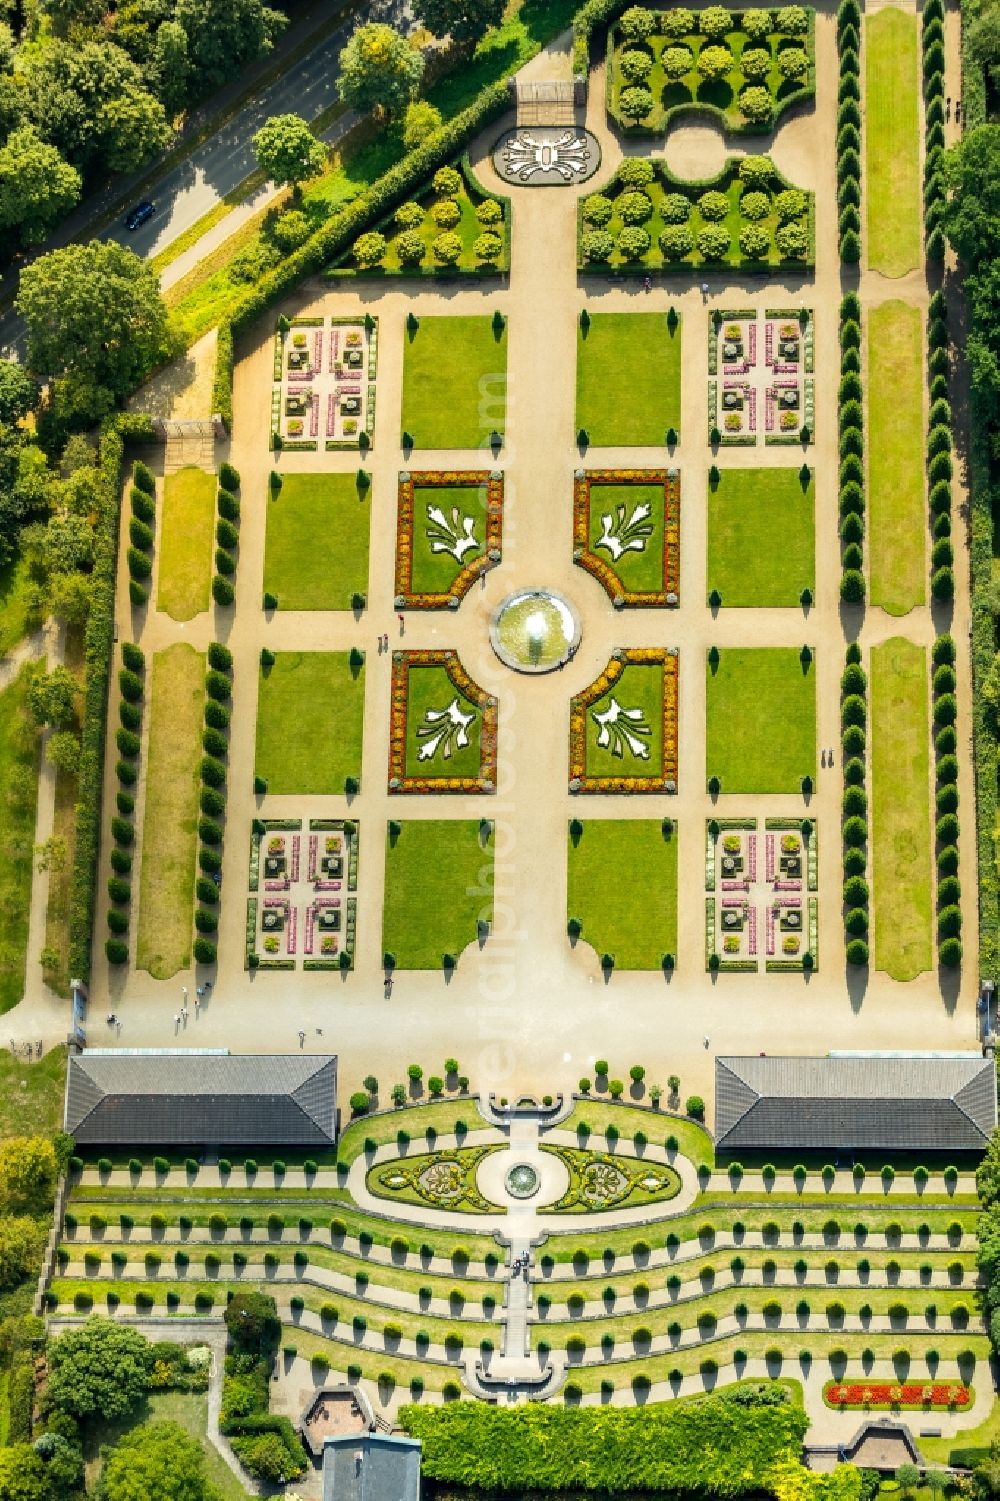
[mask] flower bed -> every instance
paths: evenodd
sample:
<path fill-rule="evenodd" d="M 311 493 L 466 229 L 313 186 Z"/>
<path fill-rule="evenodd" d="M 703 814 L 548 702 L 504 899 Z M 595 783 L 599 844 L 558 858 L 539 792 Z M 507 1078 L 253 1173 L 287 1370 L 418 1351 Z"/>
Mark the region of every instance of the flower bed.
<path fill-rule="evenodd" d="M 448 792 L 455 793 L 494 792 L 496 783 L 498 700 L 479 687 L 463 668 L 454 649 L 397 652 L 393 654 L 390 715 L 389 790 L 395 793 L 417 793 Z M 407 775 L 407 748 L 412 675 L 427 667 L 443 669 L 458 695 L 479 711 L 478 733 L 480 753 L 480 768 L 477 776 Z"/>
<path fill-rule="evenodd" d="M 373 435 L 375 382 L 377 363 L 377 319 L 361 313 L 352 317 L 334 317 L 291 321 L 290 327 L 279 326 L 275 336 L 270 442 L 272 449 L 317 450 L 320 442 L 320 426 L 327 450 L 358 449 L 363 431 L 369 446 Z M 304 322 L 310 330 L 307 334 L 300 325 Z"/>
<path fill-rule="evenodd" d="M 970 1407 L 973 1401 L 973 1388 L 962 1383 L 933 1382 L 929 1383 L 910 1382 L 904 1383 L 871 1381 L 846 1383 L 828 1381 L 822 1390 L 825 1406 L 838 1409 L 872 1409 L 877 1408 L 915 1410 L 929 1410 L 934 1409 L 962 1411 Z"/>
<path fill-rule="evenodd" d="M 502 471 L 401 471 L 398 478 L 398 496 L 395 585 L 395 604 L 397 608 L 438 609 L 456 606 L 479 577 L 501 561 L 504 480 Z M 477 554 L 467 563 L 455 560 L 455 574 L 446 591 L 415 591 L 413 587 L 413 557 L 416 544 L 416 492 L 428 489 L 442 490 L 463 489 L 471 486 L 486 487 L 485 520 L 485 542 Z M 433 552 L 435 548 L 428 527 L 427 541 Z M 440 518 L 447 526 L 447 518 Z"/>
<path fill-rule="evenodd" d="M 677 713 L 678 657 L 675 648 L 620 649 L 614 655 L 606 668 L 590 686 L 570 701 L 569 791 L 576 793 L 626 793 L 675 792 L 677 780 Z M 634 666 L 659 666 L 662 672 L 663 694 L 661 733 L 661 764 L 659 774 L 644 776 L 595 775 L 587 771 L 587 745 L 588 711 L 609 693 L 629 667 Z"/>
<path fill-rule="evenodd" d="M 679 602 L 680 479 L 678 470 L 601 469 L 576 471 L 574 482 L 574 561 L 598 580 L 617 607 L 653 607 L 676 606 Z M 609 486 L 662 486 L 663 496 L 662 531 L 662 587 L 655 590 L 630 590 L 614 567 L 590 549 L 591 507 L 594 487 Z"/>

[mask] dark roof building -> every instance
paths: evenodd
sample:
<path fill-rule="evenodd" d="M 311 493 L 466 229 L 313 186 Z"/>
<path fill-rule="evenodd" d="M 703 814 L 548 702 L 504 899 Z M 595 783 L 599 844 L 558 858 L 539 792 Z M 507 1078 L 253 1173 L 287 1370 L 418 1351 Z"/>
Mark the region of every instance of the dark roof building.
<path fill-rule="evenodd" d="M 326 1438 L 323 1452 L 323 1501 L 419 1501 L 421 1444 L 419 1440 L 404 1435 L 373 1433 Z"/>
<path fill-rule="evenodd" d="M 979 1055 L 957 1053 L 949 1055 L 899 1055 L 857 1054 L 814 1057 L 753 1056 L 716 1058 L 715 1131 L 717 1148 L 726 1152 L 798 1150 L 944 1152 L 954 1153 L 982 1151 L 997 1123 L 997 1088 L 994 1062 Z"/>
<path fill-rule="evenodd" d="M 65 1128 L 81 1146 L 191 1146 L 256 1145 L 325 1149 L 336 1141 L 337 1114 L 336 1093 L 337 1058 L 329 1055 L 231 1055 L 227 1051 L 90 1049 L 69 1059 L 65 1100 Z"/>

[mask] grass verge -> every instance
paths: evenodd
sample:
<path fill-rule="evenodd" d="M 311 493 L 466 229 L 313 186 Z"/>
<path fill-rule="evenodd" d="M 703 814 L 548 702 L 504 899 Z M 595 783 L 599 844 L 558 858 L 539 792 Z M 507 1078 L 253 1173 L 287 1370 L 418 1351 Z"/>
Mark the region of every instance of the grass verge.
<path fill-rule="evenodd" d="M 798 469 L 733 469 L 722 472 L 718 485 L 708 493 L 707 589 L 718 591 L 724 606 L 749 607 L 795 606 L 804 590 L 815 591 L 815 485 L 812 471 L 804 487 Z"/>
<path fill-rule="evenodd" d="M 0 1013 L 9 1010 L 21 1000 L 24 990 L 33 869 L 33 858 L 39 763 L 39 734 L 27 712 L 27 691 L 33 667 L 26 665 L 7 689 L 0 693 L 0 857 L 0 909 L 4 913 L 3 932 L 0 941 Z"/>
<path fill-rule="evenodd" d="M 62 1128 L 66 1054 L 66 1048 L 61 1045 L 52 1049 L 37 1062 L 29 1063 L 15 1059 L 6 1048 L 0 1054 L 0 1139 L 12 1136 L 37 1134 L 50 1135 Z"/>
<path fill-rule="evenodd" d="M 870 602 L 893 615 L 901 615 L 925 603 L 927 572 L 925 554 L 927 526 L 925 518 L 922 318 L 919 309 L 894 299 L 870 310 L 868 327 L 868 441 Z"/>
<path fill-rule="evenodd" d="M 677 954 L 677 831 L 665 835 L 660 820 L 587 820 L 583 821 L 583 833 L 578 839 L 568 838 L 568 915 L 582 921 L 582 937 L 599 954 L 612 953 L 617 970 L 659 970 L 665 953 Z M 615 880 L 615 873 L 629 873 L 629 880 Z M 637 897 L 636 880 L 642 895 Z"/>
<path fill-rule="evenodd" d="M 144 816 L 136 964 L 157 979 L 167 979 L 190 963 L 197 835 L 200 744 L 205 697 L 205 656 L 186 644 L 176 644 L 154 655 L 151 676 L 145 812 Z"/>
<path fill-rule="evenodd" d="M 577 327 L 576 427 L 587 431 L 591 446 L 646 445 L 663 445 L 667 429 L 680 430 L 681 323 L 671 328 L 665 313 L 592 313 L 587 328 Z"/>
<path fill-rule="evenodd" d="M 815 781 L 816 697 L 814 661 L 804 662 L 796 648 L 722 650 L 715 667 L 707 662 L 707 777 L 718 776 L 723 793 L 791 793 L 800 791 L 802 779 L 807 775 Z"/>
<path fill-rule="evenodd" d="M 873 880 L 874 892 L 873 936 L 875 965 L 896 980 L 909 981 L 932 966 L 932 872 L 927 665 L 925 649 L 900 637 L 871 648 L 871 667 Z"/>
<path fill-rule="evenodd" d="M 441 966 L 445 952 L 459 958 L 463 949 L 477 938 L 477 924 L 493 920 L 493 838 L 483 839 L 479 822 L 472 820 L 423 820 L 403 822 L 398 836 L 388 835 L 386 850 L 386 871 L 383 916 L 383 951 L 392 954 L 400 969 L 433 969 Z"/>
<path fill-rule="evenodd" d="M 917 268 L 921 263 L 922 237 L 920 194 L 920 128 L 918 99 L 919 79 L 917 16 L 898 8 L 888 7 L 865 17 L 865 86 L 867 249 L 869 267 L 895 279 Z"/>
<path fill-rule="evenodd" d="M 261 670 L 256 737 L 256 774 L 266 780 L 269 793 L 326 794 L 343 793 L 347 776 L 361 777 L 365 666 L 352 669 L 348 653 L 280 652 L 272 666 Z"/>
<path fill-rule="evenodd" d="M 370 490 L 359 491 L 353 474 L 285 474 L 281 490 L 268 493 L 264 588 L 278 598 L 280 609 L 313 610 L 348 609 L 353 593 L 367 593 L 369 560 Z"/>

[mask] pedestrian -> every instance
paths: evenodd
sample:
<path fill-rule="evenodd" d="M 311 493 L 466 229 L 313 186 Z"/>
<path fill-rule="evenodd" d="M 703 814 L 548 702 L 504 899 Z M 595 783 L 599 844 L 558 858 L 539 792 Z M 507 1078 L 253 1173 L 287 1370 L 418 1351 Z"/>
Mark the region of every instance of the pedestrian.
<path fill-rule="evenodd" d="M 946 112 L 946 121 L 950 121 L 951 117 L 951 109 L 952 103 L 951 98 L 949 95 L 946 99 L 945 114 Z"/>
<path fill-rule="evenodd" d="M 205 982 L 204 988 L 206 992 L 211 991 L 213 982 L 210 979 Z"/>
<path fill-rule="evenodd" d="M 121 1033 L 121 1027 L 122 1025 L 119 1019 L 116 1016 L 115 1020 L 116 1032 L 119 1037 Z"/>
<path fill-rule="evenodd" d="M 183 1002 L 187 1003 L 186 1002 L 188 997 L 188 986 L 182 986 L 182 994 Z"/>
<path fill-rule="evenodd" d="M 305 1035 L 304 1030 L 300 1030 L 298 1034 L 299 1037 L 300 1047 L 304 1047 Z"/>
<path fill-rule="evenodd" d="M 704 1035 L 703 1040 L 704 1046 L 706 1049 L 709 1047 L 710 1039 L 708 1035 Z"/>
<path fill-rule="evenodd" d="M 821 767 L 826 768 L 826 750 L 824 747 L 821 751 Z"/>
<path fill-rule="evenodd" d="M 958 124 L 961 120 L 961 101 L 956 99 L 955 108 L 955 123 Z"/>
<path fill-rule="evenodd" d="M 704 300 L 707 300 L 709 290 L 708 283 L 704 282 L 701 285 L 701 292 Z"/>
<path fill-rule="evenodd" d="M 174 1018 L 175 1030 L 179 1028 L 181 1019 L 180 1014 L 175 1014 Z"/>
<path fill-rule="evenodd" d="M 651 277 L 647 274 L 644 280 L 644 289 L 647 294 L 651 291 Z"/>
<path fill-rule="evenodd" d="M 113 1025 L 114 1021 L 114 1013 L 108 1013 L 106 1020 L 108 1026 Z"/>
<path fill-rule="evenodd" d="M 320 1027 L 316 1027 L 316 1033 L 319 1037 L 323 1035 L 323 1029 Z"/>

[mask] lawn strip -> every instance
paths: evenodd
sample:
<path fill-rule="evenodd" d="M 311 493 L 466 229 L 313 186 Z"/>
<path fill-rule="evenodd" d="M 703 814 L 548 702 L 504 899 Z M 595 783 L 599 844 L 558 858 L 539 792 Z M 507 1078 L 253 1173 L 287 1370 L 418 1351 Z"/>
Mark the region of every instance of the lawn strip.
<path fill-rule="evenodd" d="M 208 609 L 213 559 L 213 539 L 216 516 L 216 480 L 214 475 L 193 466 L 188 466 L 165 476 L 159 537 L 159 565 L 156 606 L 178 622 L 186 622 Z"/>
<path fill-rule="evenodd" d="M 922 318 L 919 308 L 893 300 L 870 309 L 867 332 L 868 392 L 868 465 L 870 602 L 893 615 L 902 615 L 926 602 L 926 540 L 927 534 L 923 456 L 924 443 Z"/>
<path fill-rule="evenodd" d="M 3 829 L 3 859 L 0 863 L 0 908 L 4 915 L 4 931 L 0 954 L 0 1012 L 8 1011 L 21 1001 L 24 992 L 34 856 L 34 845 L 39 763 L 40 733 L 27 712 L 27 694 L 34 667 L 27 663 L 8 687 L 0 693 L 0 825 Z"/>

